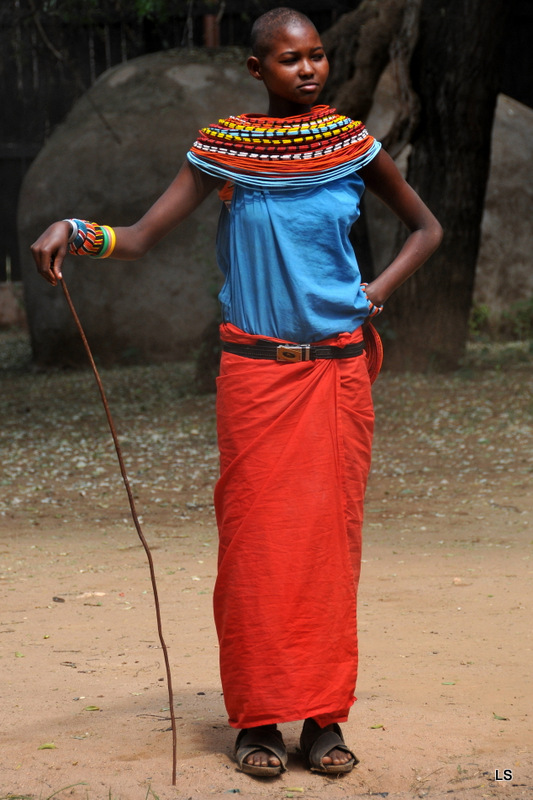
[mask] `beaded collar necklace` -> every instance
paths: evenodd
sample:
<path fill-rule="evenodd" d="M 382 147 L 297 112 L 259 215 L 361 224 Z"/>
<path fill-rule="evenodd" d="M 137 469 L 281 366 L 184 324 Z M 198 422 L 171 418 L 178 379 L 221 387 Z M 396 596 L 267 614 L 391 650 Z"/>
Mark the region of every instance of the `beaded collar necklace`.
<path fill-rule="evenodd" d="M 242 185 L 260 188 L 284 188 L 328 182 L 361 168 L 374 158 L 380 146 L 368 133 L 362 123 L 336 113 L 335 109 L 325 106 L 317 106 L 308 114 L 285 118 L 273 118 L 251 114 L 229 117 L 201 130 L 188 155 L 189 160 L 205 172 Z"/>

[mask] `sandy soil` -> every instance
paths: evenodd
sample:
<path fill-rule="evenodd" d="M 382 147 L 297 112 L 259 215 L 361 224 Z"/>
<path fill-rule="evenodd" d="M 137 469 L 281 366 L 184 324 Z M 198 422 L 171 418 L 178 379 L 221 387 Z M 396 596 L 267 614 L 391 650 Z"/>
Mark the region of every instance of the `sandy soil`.
<path fill-rule="evenodd" d="M 360 674 L 356 704 L 344 733 L 362 761 L 351 775 L 335 781 L 306 773 L 297 755 L 298 723 L 282 726 L 290 752 L 289 771 L 279 779 L 260 782 L 237 772 L 230 758 L 234 734 L 227 726 L 217 671 L 217 644 L 211 616 L 211 598 L 216 566 L 216 531 L 210 497 L 217 467 L 212 396 L 188 397 L 186 367 L 168 366 L 107 370 L 102 375 L 122 444 L 142 526 L 153 552 L 166 639 L 172 665 L 177 733 L 177 782 L 172 786 L 172 747 L 163 656 L 159 642 L 146 557 L 133 526 L 106 423 L 90 373 L 36 373 L 24 369 L 24 345 L 3 334 L 1 371 L 0 504 L 0 738 L 0 799 L 136 800 L 209 797 L 338 798 L 356 797 L 503 798 L 533 798 L 531 559 L 533 369 L 525 347 L 475 352 L 462 372 L 447 377 L 382 375 L 374 387 L 378 419 L 374 465 L 367 498 L 363 575 L 360 591 Z"/>

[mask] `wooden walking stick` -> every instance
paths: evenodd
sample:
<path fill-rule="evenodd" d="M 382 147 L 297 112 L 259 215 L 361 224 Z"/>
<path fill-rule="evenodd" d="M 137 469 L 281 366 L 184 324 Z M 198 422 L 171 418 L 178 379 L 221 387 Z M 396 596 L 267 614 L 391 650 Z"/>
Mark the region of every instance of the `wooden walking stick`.
<path fill-rule="evenodd" d="M 133 521 L 147 557 L 155 605 L 158 633 L 159 639 L 164 656 L 172 732 L 172 746 L 173 750 L 172 767 L 172 785 L 176 786 L 176 764 L 177 736 L 170 665 L 167 648 L 163 635 L 161 615 L 158 592 L 152 555 L 149 547 L 140 525 L 131 488 L 125 467 L 117 434 L 111 415 L 101 379 L 97 369 L 85 334 L 69 294 L 64 278 L 60 278 L 60 282 L 68 305 L 72 314 L 84 346 L 98 386 L 116 451 L 124 484 L 127 494 Z"/>

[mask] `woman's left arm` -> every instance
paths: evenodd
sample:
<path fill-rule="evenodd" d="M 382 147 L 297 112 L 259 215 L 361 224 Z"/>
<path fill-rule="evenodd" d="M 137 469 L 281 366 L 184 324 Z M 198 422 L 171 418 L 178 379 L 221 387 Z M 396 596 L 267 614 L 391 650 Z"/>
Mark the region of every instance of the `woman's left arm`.
<path fill-rule="evenodd" d="M 443 232 L 441 226 L 430 210 L 405 180 L 389 155 L 382 148 L 372 162 L 361 170 L 360 174 L 364 181 L 367 189 L 385 203 L 406 226 L 410 233 L 402 248 L 387 268 L 367 286 L 366 293 L 369 300 L 377 306 L 383 305 L 393 292 L 415 272 L 420 268 L 441 243 Z"/>

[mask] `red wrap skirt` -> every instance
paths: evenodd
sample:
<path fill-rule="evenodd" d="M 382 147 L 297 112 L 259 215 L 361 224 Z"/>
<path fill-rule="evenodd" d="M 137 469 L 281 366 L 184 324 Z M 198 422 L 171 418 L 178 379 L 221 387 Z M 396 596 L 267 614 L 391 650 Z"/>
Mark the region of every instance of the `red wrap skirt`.
<path fill-rule="evenodd" d="M 363 501 L 370 464 L 374 414 L 365 355 L 353 358 L 292 363 L 252 359 L 223 352 L 218 383 L 217 410 L 221 473 L 214 495 L 220 538 L 218 572 L 214 595 L 214 614 L 220 646 L 221 680 L 230 724 L 237 729 L 314 717 L 321 725 L 345 721 L 353 701 L 357 672 L 356 594 L 360 568 Z M 222 340 L 248 344 L 267 337 L 251 336 L 226 323 L 221 327 Z M 342 346 L 362 339 L 360 330 L 320 342 Z"/>

